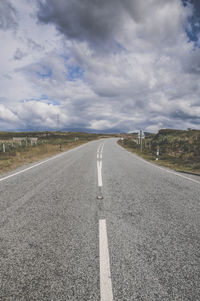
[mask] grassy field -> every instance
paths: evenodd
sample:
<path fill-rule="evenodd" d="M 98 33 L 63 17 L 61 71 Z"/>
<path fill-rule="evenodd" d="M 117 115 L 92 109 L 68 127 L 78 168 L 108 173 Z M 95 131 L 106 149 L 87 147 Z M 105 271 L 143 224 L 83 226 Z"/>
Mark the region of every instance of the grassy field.
<path fill-rule="evenodd" d="M 69 132 L 65 133 L 59 132 L 26 132 L 22 133 L 0 132 L 0 172 L 1 174 L 12 170 L 25 164 L 31 163 L 54 155 L 62 151 L 66 151 L 87 142 L 94 140 L 99 139 L 100 135 L 95 134 L 81 133 L 75 133 Z M 20 146 L 19 143 L 13 143 L 12 137 L 28 137 L 23 141 Z M 31 145 L 30 143 L 30 137 L 38 138 L 37 145 Z M 3 152 L 3 143 L 6 147 L 5 152 Z"/>
<path fill-rule="evenodd" d="M 122 141 L 119 141 L 119 144 L 142 157 L 159 165 L 167 167 L 174 169 L 178 171 L 191 172 L 195 173 L 200 174 L 200 130 L 191 130 L 183 131 L 179 130 L 163 129 L 158 132 L 158 134 L 148 136 L 143 143 L 143 149 L 141 153 L 140 146 L 133 140 L 137 140 L 136 136 L 129 136 Z M 159 159 L 160 160 L 156 161 L 156 152 L 159 148 Z"/>

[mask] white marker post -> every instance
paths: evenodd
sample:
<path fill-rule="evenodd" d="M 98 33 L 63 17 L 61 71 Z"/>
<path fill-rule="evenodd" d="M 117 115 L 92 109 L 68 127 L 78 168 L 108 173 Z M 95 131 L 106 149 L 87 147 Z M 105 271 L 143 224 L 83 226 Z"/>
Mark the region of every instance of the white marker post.
<path fill-rule="evenodd" d="M 159 148 L 157 148 L 156 156 L 156 160 L 158 160 L 159 156 Z"/>

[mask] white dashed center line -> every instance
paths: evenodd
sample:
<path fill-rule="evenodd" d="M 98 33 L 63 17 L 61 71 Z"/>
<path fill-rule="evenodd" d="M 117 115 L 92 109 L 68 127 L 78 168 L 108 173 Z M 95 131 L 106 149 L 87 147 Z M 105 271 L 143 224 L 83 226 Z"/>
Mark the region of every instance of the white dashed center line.
<path fill-rule="evenodd" d="M 103 301 L 113 301 L 112 284 L 111 280 L 110 267 L 109 257 L 108 242 L 106 224 L 106 220 L 104 219 L 100 219 L 99 222 L 99 245 L 100 267 L 100 300 Z M 100 144 L 98 148 L 97 153 L 97 172 L 98 180 L 99 194 L 97 198 L 99 199 L 103 199 L 101 188 L 103 186 L 102 175 L 102 170 L 103 152 L 104 144 Z"/>
<path fill-rule="evenodd" d="M 98 179 L 98 187 L 102 187 L 103 186 L 102 179 L 102 161 L 97 161 L 97 165 Z"/>
<path fill-rule="evenodd" d="M 97 152 L 97 171 L 98 183 L 98 187 L 102 187 L 103 186 L 102 177 L 102 166 L 103 150 L 104 144 L 103 144 L 99 146 Z"/>
<path fill-rule="evenodd" d="M 100 291 L 101 301 L 113 301 L 112 283 L 111 279 L 110 266 L 109 255 L 108 244 L 107 233 L 106 224 L 106 220 L 104 219 L 100 219 L 99 222 L 99 244 L 100 264 Z"/>

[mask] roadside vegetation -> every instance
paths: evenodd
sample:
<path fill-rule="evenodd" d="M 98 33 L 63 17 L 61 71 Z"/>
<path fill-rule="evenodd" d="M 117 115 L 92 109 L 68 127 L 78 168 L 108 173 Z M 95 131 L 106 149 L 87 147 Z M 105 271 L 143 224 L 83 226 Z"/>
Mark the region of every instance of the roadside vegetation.
<path fill-rule="evenodd" d="M 34 162 L 44 158 L 49 157 L 63 151 L 66 151 L 82 144 L 102 137 L 101 135 L 95 134 L 72 132 L 13 132 L 0 132 L 0 172 L 1 174 L 12 170 L 20 166 L 25 164 Z"/>
<path fill-rule="evenodd" d="M 153 161 L 157 164 L 172 168 L 178 171 L 189 172 L 200 174 L 200 130 L 194 130 L 190 129 L 186 130 L 182 130 L 162 129 L 156 135 L 154 134 L 148 135 L 142 142 L 142 151 L 141 146 L 138 142 L 138 138 L 135 134 L 131 135 L 124 136 L 124 139 L 117 142 L 124 147 L 148 160 Z M 156 155 L 158 149 L 159 151 L 158 161 L 156 161 Z"/>

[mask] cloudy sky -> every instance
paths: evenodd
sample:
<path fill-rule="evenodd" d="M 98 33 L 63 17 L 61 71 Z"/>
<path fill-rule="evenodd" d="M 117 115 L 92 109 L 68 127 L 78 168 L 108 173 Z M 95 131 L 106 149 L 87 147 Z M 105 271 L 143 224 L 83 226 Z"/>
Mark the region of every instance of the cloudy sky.
<path fill-rule="evenodd" d="M 195 128 L 200 128 L 200 0 L 192 0 L 69 0 L 0 0 L 0 130 L 55 130 L 57 126 L 64 130 L 79 130 L 109 132 L 132 131 L 138 129 L 142 129 L 153 132 L 161 128 L 176 128 L 180 129 Z"/>

